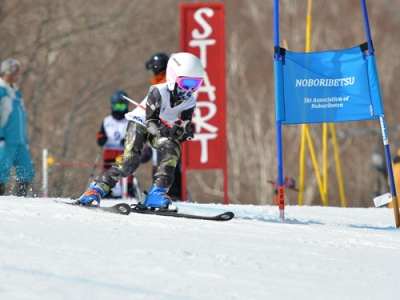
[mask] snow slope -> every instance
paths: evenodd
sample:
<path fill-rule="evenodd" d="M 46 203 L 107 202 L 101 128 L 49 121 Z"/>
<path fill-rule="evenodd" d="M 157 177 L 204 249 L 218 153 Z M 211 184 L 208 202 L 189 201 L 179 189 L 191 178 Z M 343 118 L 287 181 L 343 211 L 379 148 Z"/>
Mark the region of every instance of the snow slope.
<path fill-rule="evenodd" d="M 400 230 L 394 227 L 393 211 L 386 208 L 347 208 L 286 206 L 286 223 L 279 222 L 279 210 L 272 206 L 232 205 L 177 203 L 181 211 L 206 214 L 215 214 L 224 210 L 232 210 L 237 216 L 230 222 L 214 222 L 132 214 L 123 216 L 54 203 L 52 199 L 34 198 L 21 198 L 6 196 L 0 198 L 0 299 L 14 300 L 19 299 L 39 300 L 48 299 L 175 299 L 288 299 L 293 300 L 328 299 L 397 299 L 400 279 Z M 103 205 L 111 205 L 110 201 L 103 201 Z"/>

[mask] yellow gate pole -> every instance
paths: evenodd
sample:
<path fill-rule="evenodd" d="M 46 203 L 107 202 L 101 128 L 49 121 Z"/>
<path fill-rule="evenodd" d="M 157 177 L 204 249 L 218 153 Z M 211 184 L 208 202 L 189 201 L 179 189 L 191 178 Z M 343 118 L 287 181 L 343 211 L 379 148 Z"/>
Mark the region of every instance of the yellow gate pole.
<path fill-rule="evenodd" d="M 333 143 L 333 147 L 337 172 L 337 176 L 339 187 L 339 192 L 341 201 L 341 205 L 342 207 L 346 207 L 347 206 L 346 201 L 343 182 L 342 172 L 341 168 L 339 152 L 337 144 L 337 140 L 335 127 L 333 123 L 330 123 L 331 134 Z"/>
<path fill-rule="evenodd" d="M 322 164 L 323 168 L 323 198 L 322 196 L 323 201 L 323 205 L 326 206 L 328 205 L 328 128 L 327 123 L 323 123 L 322 126 L 322 151 L 323 155 L 322 156 L 323 160 Z"/>
<path fill-rule="evenodd" d="M 322 133 L 322 148 L 323 154 L 322 156 L 323 160 L 322 164 L 323 172 L 323 182 L 321 178 L 318 165 L 308 125 L 303 123 L 302 130 L 302 134 L 300 152 L 300 174 L 299 187 L 298 204 L 303 206 L 305 164 L 305 145 L 307 140 L 310 150 L 310 152 L 316 175 L 323 205 L 328 206 L 328 124 L 323 122 Z M 342 206 L 345 207 L 346 205 L 342 173 L 340 163 L 340 159 L 336 136 L 336 132 L 334 123 L 329 123 L 332 137 L 333 147 L 339 187 L 339 192 Z M 311 35 L 312 13 L 311 15 L 312 7 L 312 0 L 308 0 L 306 24 L 306 43 L 305 52 L 311 52 Z"/>
<path fill-rule="evenodd" d="M 323 190 L 323 184 L 321 178 L 313 144 L 311 136 L 309 130 L 309 126 L 306 124 L 302 124 L 302 134 L 300 152 L 300 174 L 299 187 L 298 204 L 303 205 L 304 184 L 305 164 L 305 145 L 307 140 L 311 157 L 315 171 L 321 197 L 324 204 L 326 203 Z M 306 47 L 305 51 L 310 53 L 311 45 L 311 28 L 312 18 L 311 12 L 312 6 L 312 0 L 308 0 L 307 15 L 306 38 Z"/>
<path fill-rule="evenodd" d="M 310 152 L 310 154 L 313 164 L 315 171 L 318 184 L 320 193 L 322 200 L 323 204 L 327 206 L 325 197 L 324 199 L 323 187 L 323 183 L 321 177 L 317 160 L 315 152 L 315 149 L 312 140 L 309 129 L 309 127 L 307 126 L 305 131 L 306 137 L 308 144 Z"/>
<path fill-rule="evenodd" d="M 299 186 L 298 201 L 298 205 L 303 205 L 304 184 L 305 164 L 305 152 L 306 136 L 305 131 L 307 130 L 304 128 L 308 125 L 304 124 L 302 126 L 302 131 L 300 149 L 300 157 L 299 168 L 300 166 L 299 175 Z"/>

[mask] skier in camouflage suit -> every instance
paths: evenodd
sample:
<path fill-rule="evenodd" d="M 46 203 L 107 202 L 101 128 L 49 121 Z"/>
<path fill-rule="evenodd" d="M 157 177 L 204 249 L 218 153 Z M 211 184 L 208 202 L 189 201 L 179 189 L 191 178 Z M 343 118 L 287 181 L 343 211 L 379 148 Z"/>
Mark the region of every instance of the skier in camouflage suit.
<path fill-rule="evenodd" d="M 172 55 L 168 61 L 167 70 L 167 82 L 150 86 L 148 94 L 139 106 L 125 116 L 129 121 L 125 138 L 124 153 L 120 162 L 116 163 L 109 169 L 96 177 L 84 194 L 79 198 L 79 202 L 84 205 L 98 205 L 101 199 L 120 179 L 134 173 L 140 164 L 140 160 L 145 143 L 149 142 L 152 147 L 160 151 L 162 155 L 161 160 L 154 178 L 152 186 L 143 204 L 147 207 L 155 209 L 167 209 L 176 210 L 167 194 L 174 177 L 173 174 L 181 153 L 181 143 L 194 137 L 194 126 L 191 122 L 196 103 L 193 93 L 200 88 L 204 74 L 204 69 L 199 59 L 191 53 L 180 52 Z"/>

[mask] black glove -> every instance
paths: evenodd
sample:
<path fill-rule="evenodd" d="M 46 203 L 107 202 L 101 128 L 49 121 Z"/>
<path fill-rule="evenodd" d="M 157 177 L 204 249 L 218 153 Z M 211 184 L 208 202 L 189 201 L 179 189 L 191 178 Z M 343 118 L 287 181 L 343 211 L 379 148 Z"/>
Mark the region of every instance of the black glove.
<path fill-rule="evenodd" d="M 176 139 L 181 138 L 184 134 L 184 130 L 180 125 L 176 124 L 170 129 L 169 136 L 172 139 Z"/>
<path fill-rule="evenodd" d="M 185 121 L 181 126 L 183 127 L 184 131 L 184 133 L 182 137 L 183 138 L 187 140 L 194 138 L 194 134 L 195 128 L 194 124 L 189 121 Z"/>
<path fill-rule="evenodd" d="M 107 139 L 107 135 L 103 133 L 98 133 L 97 136 L 97 141 L 98 145 L 102 147 L 106 143 Z"/>
<path fill-rule="evenodd" d="M 182 137 L 184 133 L 184 131 L 182 127 L 180 125 L 176 124 L 171 128 L 170 128 L 167 126 L 162 126 L 160 130 L 160 135 L 164 137 L 167 137 L 171 139 L 177 139 Z"/>
<path fill-rule="evenodd" d="M 124 146 L 126 140 L 124 137 L 122 140 L 121 138 L 120 145 L 123 146 Z"/>

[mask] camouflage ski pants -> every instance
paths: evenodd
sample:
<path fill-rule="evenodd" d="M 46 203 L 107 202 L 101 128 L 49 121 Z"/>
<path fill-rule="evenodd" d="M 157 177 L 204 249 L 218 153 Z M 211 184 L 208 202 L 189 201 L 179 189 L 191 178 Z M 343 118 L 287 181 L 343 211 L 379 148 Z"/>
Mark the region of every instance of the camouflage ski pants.
<path fill-rule="evenodd" d="M 130 121 L 128 124 L 125 137 L 124 152 L 122 156 L 122 160 L 114 164 L 106 171 L 97 176 L 95 180 L 103 189 L 106 193 L 113 188 L 120 179 L 135 173 L 140 164 L 141 157 L 144 146 L 146 142 L 149 142 L 152 147 L 158 150 L 161 154 L 161 159 L 155 175 L 153 184 L 157 185 L 157 186 L 169 189 L 172 183 L 174 178 L 173 174 L 181 153 L 181 147 L 178 140 L 173 140 L 163 137 L 158 137 L 150 134 L 145 127 L 134 122 Z"/>

